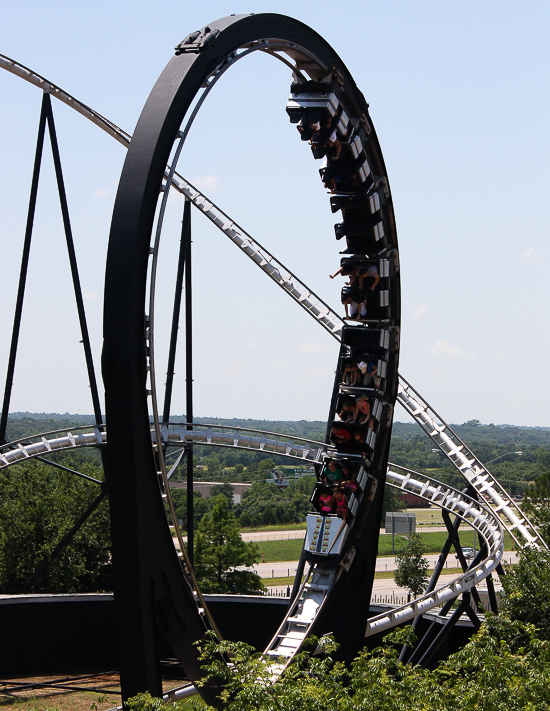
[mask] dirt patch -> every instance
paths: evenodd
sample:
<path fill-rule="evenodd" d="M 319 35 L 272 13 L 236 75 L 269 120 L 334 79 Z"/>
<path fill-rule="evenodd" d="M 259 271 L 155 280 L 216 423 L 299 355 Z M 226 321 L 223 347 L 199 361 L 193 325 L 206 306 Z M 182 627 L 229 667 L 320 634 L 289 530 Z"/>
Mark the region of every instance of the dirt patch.
<path fill-rule="evenodd" d="M 0 680 L 0 711 L 15 709 L 19 711 L 108 711 L 121 707 L 120 682 L 118 672 L 105 672 L 107 673 L 85 675 L 72 677 L 51 676 L 35 677 L 13 677 Z M 176 688 L 183 683 L 171 680 L 163 682 L 164 691 Z"/>
<path fill-rule="evenodd" d="M 72 677 L 57 677 L 51 676 L 2 679 L 0 683 L 0 709 L 16 709 L 20 711 L 81 711 L 89 711 L 96 708 L 100 711 L 107 711 L 121 705 L 119 673 L 103 673 L 91 675 Z"/>

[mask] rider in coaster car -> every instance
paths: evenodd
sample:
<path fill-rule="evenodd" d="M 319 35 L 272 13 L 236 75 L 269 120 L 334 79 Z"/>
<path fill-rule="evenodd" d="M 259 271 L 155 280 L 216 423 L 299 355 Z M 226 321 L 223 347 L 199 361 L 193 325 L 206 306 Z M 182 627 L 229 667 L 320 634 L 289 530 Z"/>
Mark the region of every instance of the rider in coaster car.
<path fill-rule="evenodd" d="M 322 475 L 323 481 L 326 485 L 331 487 L 340 482 L 344 480 L 343 471 L 341 465 L 333 459 L 329 459 L 324 467 Z"/>

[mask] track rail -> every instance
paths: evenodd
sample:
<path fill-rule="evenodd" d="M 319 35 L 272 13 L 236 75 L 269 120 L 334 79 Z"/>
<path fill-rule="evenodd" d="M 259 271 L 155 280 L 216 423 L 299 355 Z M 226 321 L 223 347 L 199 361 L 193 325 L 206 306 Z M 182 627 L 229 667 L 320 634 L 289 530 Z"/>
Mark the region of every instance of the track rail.
<path fill-rule="evenodd" d="M 371 618 L 367 622 L 365 637 L 385 631 L 441 606 L 473 588 L 490 575 L 500 563 L 504 552 L 504 530 L 499 516 L 492 511 L 490 507 L 453 488 L 434 479 L 405 468 L 389 463 L 385 482 L 394 488 L 412 493 L 458 517 L 475 529 L 485 542 L 487 549 L 486 558 L 449 583 L 440 587 L 408 604 Z M 264 654 L 266 658 L 272 660 L 271 677 L 274 680 L 283 673 L 293 657 L 297 654 L 341 576 L 349 570 L 355 553 L 352 548 L 344 559 L 332 565 L 325 561 L 313 564 L 307 573 L 297 596 Z"/>
<path fill-rule="evenodd" d="M 500 516 L 488 505 L 436 480 L 408 469 L 389 464 L 387 475 L 387 483 L 394 487 L 417 495 L 451 514 L 457 516 L 474 528 L 486 543 L 488 553 L 485 559 L 469 569 L 450 583 L 414 600 L 409 604 L 395 608 L 389 613 L 384 613 L 368 619 L 365 636 L 378 633 L 419 616 L 454 599 L 459 595 L 470 590 L 491 574 L 499 565 L 504 552 L 504 528 Z"/>
<path fill-rule="evenodd" d="M 0 470 L 33 458 L 61 451 L 84 447 L 102 446 L 106 444 L 106 431 L 105 426 L 95 426 L 81 427 L 51 431 L 7 443 L 0 447 Z"/>
<path fill-rule="evenodd" d="M 122 144 L 126 146 L 130 143 L 131 136 L 106 118 L 74 97 L 63 90 L 52 82 L 27 67 L 0 53 L 0 67 L 37 87 L 46 92 L 79 113 L 106 132 Z"/>
<path fill-rule="evenodd" d="M 501 485 L 451 428 L 404 378 L 400 377 L 399 382 L 398 401 L 415 420 L 478 494 L 485 503 L 498 515 L 502 518 L 504 526 L 518 546 L 533 546 L 547 548 L 546 544 L 536 529 Z"/>
<path fill-rule="evenodd" d="M 319 463 L 329 447 L 316 441 L 293 437 L 275 433 L 236 427 L 194 424 L 192 429 L 188 429 L 189 425 L 172 423 L 163 423 L 161 427 L 161 435 L 163 443 L 167 445 L 188 444 L 196 444 L 253 450 L 285 456 L 295 460 Z"/>
<path fill-rule="evenodd" d="M 295 301 L 336 338 L 340 338 L 344 323 L 321 298 L 310 289 L 291 271 L 205 195 L 177 172 L 173 172 L 170 182 L 172 188 L 183 195 L 218 228 L 248 257 L 274 281 Z M 103 116 L 40 75 L 6 56 L 0 54 L 0 67 L 30 83 L 40 89 L 47 92 L 88 119 L 127 148 L 132 136 Z M 261 51 L 269 51 L 275 55 L 280 48 L 275 44 L 271 49 L 266 44 Z M 170 175 L 170 169 L 166 170 L 165 179 Z"/>
<path fill-rule="evenodd" d="M 197 209 L 201 212 L 217 227 L 249 258 L 297 303 L 305 310 L 326 330 L 337 339 L 341 338 L 344 323 L 341 318 L 337 317 L 329 306 L 309 288 L 293 273 L 222 210 L 184 179 L 176 175 L 171 181 L 173 186 L 188 198 Z"/>
<path fill-rule="evenodd" d="M 302 438 L 292 437 L 282 434 L 238 427 L 194 424 L 192 429 L 188 429 L 189 425 L 177 423 L 163 423 L 161 427 L 161 440 L 164 445 L 171 446 L 195 444 L 199 445 L 243 449 L 285 456 L 290 459 L 312 463 L 320 463 L 323 454 L 334 448 L 319 442 Z M 89 426 L 47 432 L 8 443 L 0 447 L 0 470 L 23 461 L 55 452 L 64 451 L 82 447 L 95 447 L 107 445 L 106 427 Z M 151 440 L 155 444 L 156 432 L 152 426 L 151 431 Z"/>

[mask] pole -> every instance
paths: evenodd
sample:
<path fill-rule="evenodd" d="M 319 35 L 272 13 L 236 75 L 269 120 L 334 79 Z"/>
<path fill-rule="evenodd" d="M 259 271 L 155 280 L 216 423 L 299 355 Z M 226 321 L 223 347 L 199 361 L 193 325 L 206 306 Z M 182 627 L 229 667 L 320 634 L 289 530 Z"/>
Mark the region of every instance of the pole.
<path fill-rule="evenodd" d="M 193 351 L 192 326 L 192 296 L 191 251 L 191 202 L 186 199 L 184 210 L 184 222 L 187 228 L 187 247 L 185 277 L 185 314 L 186 336 L 186 411 L 187 429 L 191 430 L 193 426 L 193 367 L 192 355 Z M 194 561 L 194 523 L 193 519 L 194 509 L 193 482 L 193 469 L 194 465 L 193 446 L 188 447 L 186 456 L 187 474 L 187 546 L 189 558 L 192 566 Z"/>

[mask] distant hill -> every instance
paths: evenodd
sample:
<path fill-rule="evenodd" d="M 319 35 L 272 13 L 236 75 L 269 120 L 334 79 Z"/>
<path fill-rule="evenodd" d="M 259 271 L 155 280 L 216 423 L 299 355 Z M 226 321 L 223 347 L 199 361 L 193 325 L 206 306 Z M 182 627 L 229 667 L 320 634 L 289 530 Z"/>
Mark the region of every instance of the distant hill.
<path fill-rule="evenodd" d="M 482 424 L 475 419 L 462 424 L 453 424 L 452 428 L 465 443 L 472 447 L 476 444 L 484 446 L 499 447 L 507 446 L 509 450 L 531 447 L 543 447 L 550 450 L 550 428 L 507 425 Z M 89 425 L 94 422 L 93 416 L 67 413 L 43 413 L 15 412 L 9 414 L 8 433 L 10 441 L 32 434 L 65 428 Z M 234 418 L 196 417 L 196 423 L 240 427 L 291 435 L 319 441 L 323 441 L 326 428 L 326 422 L 301 420 L 297 421 L 280 421 Z M 392 439 L 412 440 L 424 440 L 429 446 L 429 440 L 416 423 L 394 422 Z M 184 416 L 175 416 L 171 419 L 175 422 L 185 422 Z"/>
<path fill-rule="evenodd" d="M 529 483 L 550 470 L 550 427 L 526 427 L 507 425 L 481 424 L 477 419 L 465 423 L 452 426 L 457 435 L 468 445 L 482 463 L 489 464 L 492 472 L 513 495 L 521 495 Z M 393 429 L 390 451 L 390 461 L 417 471 L 429 473 L 438 479 L 459 486 L 460 476 L 417 424 L 396 422 Z M 208 471 L 208 476 L 223 477 L 226 467 L 228 480 L 246 480 L 262 459 L 271 458 L 277 466 L 287 462 L 281 457 L 260 452 L 209 447 L 199 447 L 195 453 L 195 463 Z M 11 414 L 8 423 L 7 440 L 12 441 L 58 429 L 69 429 L 94 423 L 92 415 L 18 412 Z M 326 423 L 321 421 L 278 421 L 234 418 L 211 418 L 195 418 L 198 423 L 231 426 L 268 431 L 324 442 Z M 243 464 L 247 471 L 236 476 L 232 468 L 238 463 Z M 184 422 L 184 416 L 172 418 L 176 422 Z M 86 452 L 87 456 L 98 455 L 94 452 Z"/>

